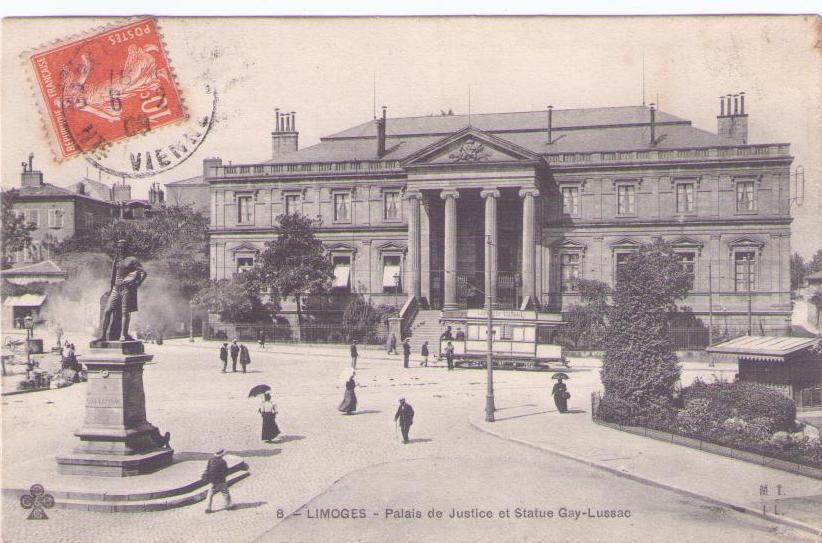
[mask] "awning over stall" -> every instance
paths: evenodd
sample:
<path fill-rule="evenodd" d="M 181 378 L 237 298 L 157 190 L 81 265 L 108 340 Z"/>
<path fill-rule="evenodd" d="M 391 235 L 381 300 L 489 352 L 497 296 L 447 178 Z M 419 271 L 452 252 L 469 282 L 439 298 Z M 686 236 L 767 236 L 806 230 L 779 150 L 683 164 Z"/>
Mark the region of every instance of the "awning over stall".
<path fill-rule="evenodd" d="M 813 346 L 816 342 L 816 338 L 793 337 L 746 336 L 742 336 L 707 348 L 707 352 L 712 354 L 727 355 L 753 360 L 784 362 L 787 357 Z"/>
<path fill-rule="evenodd" d="M 46 298 L 46 294 L 25 294 L 18 296 L 9 296 L 3 301 L 3 305 L 9 307 L 41 307 Z"/>

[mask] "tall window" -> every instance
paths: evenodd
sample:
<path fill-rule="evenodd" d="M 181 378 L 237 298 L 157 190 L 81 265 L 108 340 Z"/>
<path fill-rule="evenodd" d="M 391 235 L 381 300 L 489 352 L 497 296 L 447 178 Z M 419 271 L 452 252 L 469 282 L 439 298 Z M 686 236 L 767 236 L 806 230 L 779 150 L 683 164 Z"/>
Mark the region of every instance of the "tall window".
<path fill-rule="evenodd" d="M 753 291 L 756 287 L 756 255 L 754 251 L 739 251 L 734 253 L 735 267 L 735 292 L 747 292 L 749 288 Z"/>
<path fill-rule="evenodd" d="M 384 219 L 388 221 L 395 221 L 400 219 L 400 193 L 397 191 L 384 192 Z"/>
<path fill-rule="evenodd" d="M 34 224 L 38 229 L 40 226 L 40 210 L 34 209 L 25 210 L 25 217 L 26 221 Z"/>
<path fill-rule="evenodd" d="M 292 214 L 300 212 L 300 194 L 285 194 L 285 214 Z"/>
<path fill-rule="evenodd" d="M 614 274 L 615 282 L 618 282 L 622 276 L 623 270 L 627 261 L 630 257 L 633 251 L 624 251 L 622 252 L 617 252 L 615 255 L 615 265 Z"/>
<path fill-rule="evenodd" d="M 580 265 L 581 259 L 579 253 L 562 253 L 560 259 L 561 290 L 565 292 L 576 290 L 576 281 L 580 276 Z"/>
<path fill-rule="evenodd" d="M 754 181 L 738 181 L 736 184 L 736 194 L 737 212 L 756 212 L 756 198 L 754 188 Z"/>
<path fill-rule="evenodd" d="M 336 193 L 334 196 L 334 220 L 340 222 L 345 222 L 350 220 L 351 215 L 351 211 L 350 193 Z"/>
<path fill-rule="evenodd" d="M 48 219 L 50 228 L 63 228 L 63 211 L 56 209 L 50 209 Z"/>
<path fill-rule="evenodd" d="M 694 198 L 695 192 L 693 183 L 678 183 L 676 186 L 676 207 L 677 213 L 690 213 L 694 212 L 695 206 L 695 202 Z"/>
<path fill-rule="evenodd" d="M 576 216 L 579 214 L 579 187 L 562 187 L 561 191 L 562 195 L 562 212 L 567 215 Z"/>
<path fill-rule="evenodd" d="M 255 262 L 255 258 L 252 256 L 237 256 L 235 260 L 236 260 L 236 269 L 237 273 L 244 273 L 250 271 L 254 266 Z"/>
<path fill-rule="evenodd" d="M 332 261 L 334 266 L 334 279 L 332 285 L 334 289 L 349 291 L 350 289 L 350 280 L 351 258 L 350 256 L 334 256 Z"/>
<path fill-rule="evenodd" d="M 90 212 L 84 212 L 83 216 L 84 218 L 84 223 L 85 229 L 90 230 L 94 229 L 94 215 Z"/>
<path fill-rule="evenodd" d="M 237 197 L 237 207 L 238 215 L 237 222 L 240 224 L 253 224 L 254 220 L 254 216 L 253 197 L 250 195 L 242 195 Z"/>
<path fill-rule="evenodd" d="M 636 213 L 636 202 L 635 185 L 619 185 L 617 188 L 617 195 L 618 199 L 617 206 L 618 215 L 632 215 Z"/>
<path fill-rule="evenodd" d="M 694 285 L 695 273 L 695 252 L 679 252 L 678 254 L 682 268 L 689 277 L 689 289 L 693 289 Z"/>
<path fill-rule="evenodd" d="M 398 255 L 386 255 L 383 259 L 383 292 L 388 293 L 402 292 L 401 275 L 401 257 Z"/>

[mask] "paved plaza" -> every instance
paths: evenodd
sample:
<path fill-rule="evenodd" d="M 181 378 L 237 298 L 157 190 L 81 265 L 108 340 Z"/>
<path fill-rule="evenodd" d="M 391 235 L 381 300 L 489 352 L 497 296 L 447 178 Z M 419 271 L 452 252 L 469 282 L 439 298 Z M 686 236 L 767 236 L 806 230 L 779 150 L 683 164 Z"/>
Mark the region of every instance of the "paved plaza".
<path fill-rule="evenodd" d="M 388 357 L 381 351 L 362 349 L 358 367 L 358 414 L 344 417 L 336 409 L 343 396 L 342 376 L 348 360 L 346 347 L 271 346 L 264 353 L 252 345 L 249 373 L 221 373 L 217 344 L 176 340 L 146 347 L 156 358 L 144 368 L 148 419 L 163 431 L 171 431 L 177 461 L 202 462 L 218 447 L 245 458 L 252 475 L 230 489 L 238 509 L 205 516 L 203 503 L 160 512 L 112 514 L 50 509 L 48 521 L 29 522 L 16 499 L 3 497 L 3 539 L 10 542 L 39 540 L 59 542 L 116 541 L 126 542 L 243 541 L 634 541 L 666 539 L 680 541 L 792 541 L 808 537 L 799 530 L 593 467 L 538 448 L 583 447 L 591 429 L 589 392 L 599 387 L 596 361 L 574 359 L 569 383 L 571 415 L 559 415 L 550 399 L 550 374 L 497 371 L 496 378 L 498 421 L 484 429 L 485 372 L 414 367 L 403 371 L 400 357 Z M 17 475 L 34 460 L 53 464 L 55 455 L 73 448 L 77 439 L 71 433 L 82 423 L 85 384 L 62 389 L 3 397 L 3 472 Z M 271 384 L 283 434 L 273 445 L 261 442 L 257 400 L 247 398 L 249 388 L 259 383 Z M 636 470 L 636 437 L 596 426 L 607 435 L 591 455 Z M 393 420 L 398 398 L 404 396 L 417 410 L 409 445 L 401 444 Z M 713 369 L 686 366 L 685 380 L 712 373 L 733 377 L 733 367 Z M 822 483 L 805 480 L 804 497 L 822 496 Z M 608 443 L 628 443 L 625 454 L 614 454 Z M 740 493 L 753 496 L 759 487 L 747 489 L 748 480 Z M 804 521 L 820 523 L 798 507 Z M 448 518 L 453 510 L 474 518 Z M 731 468 L 739 462 L 717 457 Z M 620 511 L 619 518 L 596 517 Z M 31 480 L 48 488 L 48 480 Z M 512 440 L 533 441 L 530 447 Z M 717 466 L 710 457 L 704 466 Z M 657 445 L 648 440 L 649 453 Z M 765 470 L 777 479 L 780 472 Z"/>

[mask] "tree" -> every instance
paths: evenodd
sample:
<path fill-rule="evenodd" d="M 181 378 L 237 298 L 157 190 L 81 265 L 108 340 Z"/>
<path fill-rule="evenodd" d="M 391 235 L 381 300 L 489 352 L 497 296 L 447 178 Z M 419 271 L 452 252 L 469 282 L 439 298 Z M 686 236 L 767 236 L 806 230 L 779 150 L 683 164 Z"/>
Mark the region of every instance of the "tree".
<path fill-rule="evenodd" d="M 820 249 L 815 252 L 813 256 L 807 263 L 805 267 L 805 271 L 806 275 L 808 275 L 818 271 L 822 271 L 822 249 Z"/>
<path fill-rule="evenodd" d="M 2 265 L 3 268 L 8 267 L 7 263 L 10 255 L 27 247 L 31 244 L 31 232 L 35 230 L 36 226 L 32 223 L 26 221 L 24 217 L 15 213 L 13 207 L 13 203 L 17 193 L 15 190 L 3 190 L 0 194 L 0 214 L 2 214 L 2 242 L 3 246 Z"/>
<path fill-rule="evenodd" d="M 802 287 L 806 273 L 806 265 L 803 257 L 799 253 L 795 253 L 791 256 L 790 263 L 790 286 L 792 292 Z"/>
<path fill-rule="evenodd" d="M 261 301 L 253 284 L 245 280 L 241 277 L 237 279 L 226 279 L 210 281 L 198 291 L 194 297 L 194 304 L 206 308 L 210 312 L 219 314 L 222 320 L 228 322 L 252 322 L 271 319 L 267 309 Z"/>
<path fill-rule="evenodd" d="M 322 243 L 315 235 L 315 229 L 319 226 L 320 222 L 298 214 L 285 214 L 278 217 L 277 237 L 267 242 L 264 249 L 257 258 L 254 268 L 249 272 L 249 280 L 258 287 L 258 291 L 268 291 L 280 298 L 295 298 L 297 310 L 298 323 L 302 325 L 302 301 L 305 296 L 324 294 L 330 290 L 334 267 Z"/>
<path fill-rule="evenodd" d="M 571 305 L 565 313 L 565 317 L 568 322 L 561 330 L 561 339 L 569 341 L 576 349 L 583 343 L 589 346 L 598 346 L 601 342 L 604 335 L 607 315 L 609 308 L 608 300 L 611 295 L 611 288 L 605 283 L 597 280 L 577 279 L 574 286 L 580 293 L 580 303 Z"/>
<path fill-rule="evenodd" d="M 676 302 L 686 297 L 690 284 L 690 278 L 669 244 L 659 240 L 651 244 L 644 244 L 627 259 L 617 279 L 613 294 L 613 304 L 608 314 L 603 365 L 601 373 L 606 398 L 640 412 L 670 405 L 674 387 L 680 376 L 678 361 L 669 339 L 668 328 L 669 317 L 676 312 Z"/>

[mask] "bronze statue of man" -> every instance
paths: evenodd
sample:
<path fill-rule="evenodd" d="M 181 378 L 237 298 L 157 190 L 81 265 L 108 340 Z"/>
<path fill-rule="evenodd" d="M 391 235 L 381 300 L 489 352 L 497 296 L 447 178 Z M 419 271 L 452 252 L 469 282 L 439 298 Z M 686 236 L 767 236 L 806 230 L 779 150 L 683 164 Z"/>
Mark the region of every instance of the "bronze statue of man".
<path fill-rule="evenodd" d="M 126 256 L 126 240 L 119 240 L 116 245 L 115 253 L 111 277 L 110 290 L 104 312 L 102 328 L 102 340 L 115 340 L 130 341 L 134 339 L 128 333 L 131 312 L 138 311 L 138 304 L 137 291 L 146 278 L 147 274 L 138 259 L 132 256 Z M 120 321 L 115 323 L 115 319 L 121 319 Z"/>

